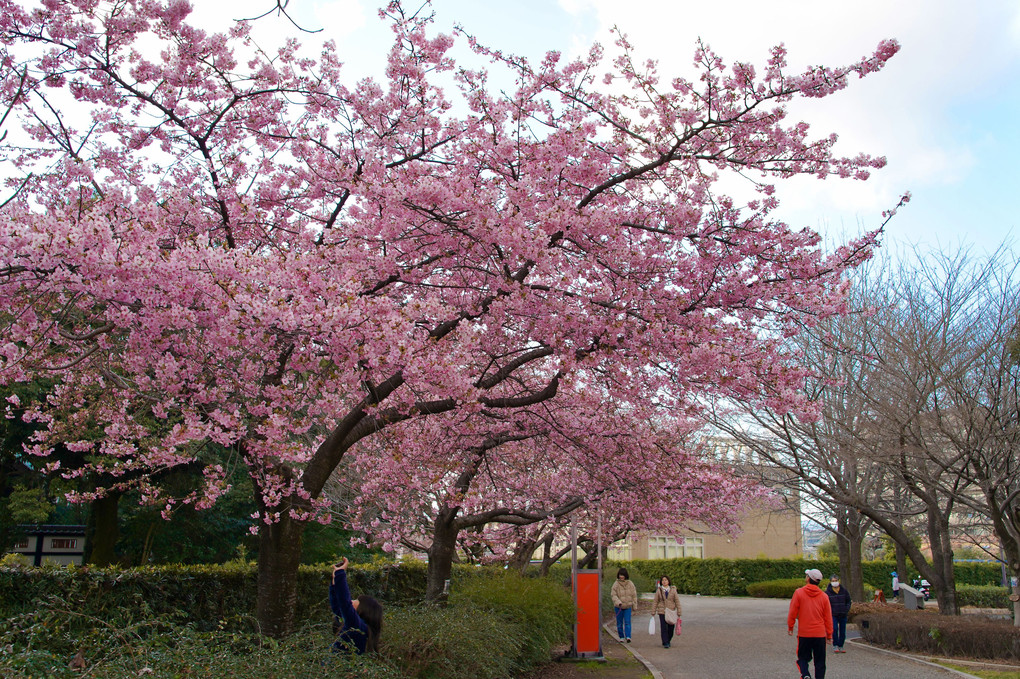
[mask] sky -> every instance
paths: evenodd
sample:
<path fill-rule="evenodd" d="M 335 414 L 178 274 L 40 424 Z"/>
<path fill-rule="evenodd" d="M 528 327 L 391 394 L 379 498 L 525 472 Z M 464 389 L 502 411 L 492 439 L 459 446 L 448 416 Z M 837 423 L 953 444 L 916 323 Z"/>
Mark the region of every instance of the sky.
<path fill-rule="evenodd" d="M 816 228 L 832 243 L 880 225 L 882 211 L 893 207 L 905 191 L 913 198 L 886 227 L 885 242 L 889 248 L 953 249 L 970 246 L 978 255 L 1020 235 L 1016 204 L 1020 191 L 1020 1 L 986 0 L 970 4 L 955 0 L 857 0 L 853 3 L 811 0 L 732 0 L 724 4 L 676 0 L 551 0 L 432 0 L 437 31 L 450 32 L 456 23 L 491 47 L 537 59 L 550 49 L 568 56 L 586 53 L 593 41 L 611 47 L 613 26 L 627 35 L 641 59 L 657 59 L 662 76 L 691 76 L 694 50 L 700 37 L 726 61 L 766 62 L 771 45 L 784 43 L 791 67 L 846 64 L 872 53 L 881 39 L 896 38 L 903 47 L 885 68 L 830 98 L 791 103 L 789 120 L 807 120 L 816 135 L 839 134 L 838 153 L 851 156 L 861 152 L 887 157 L 888 165 L 865 182 L 800 178 L 779 183 L 780 217 L 795 226 Z M 389 28 L 377 17 L 378 0 L 291 0 L 287 10 L 302 27 L 322 31 L 298 36 L 308 46 L 334 39 L 354 77 L 379 73 L 389 46 Z M 195 0 L 194 21 L 202 27 L 272 9 L 276 0 Z M 260 20 L 261 41 L 271 41 L 288 32 L 285 20 Z M 418 2 L 404 2 L 406 10 L 418 9 Z"/>

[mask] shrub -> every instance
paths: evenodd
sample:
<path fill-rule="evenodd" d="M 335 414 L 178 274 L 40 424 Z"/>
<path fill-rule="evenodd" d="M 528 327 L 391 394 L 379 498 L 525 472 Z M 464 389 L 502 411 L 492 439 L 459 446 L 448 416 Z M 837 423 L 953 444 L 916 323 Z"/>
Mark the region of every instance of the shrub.
<path fill-rule="evenodd" d="M 352 658 L 330 652 L 330 625 L 324 575 L 318 596 L 323 598 L 319 609 L 308 616 L 318 624 L 307 624 L 282 643 L 256 634 L 254 624 L 242 625 L 227 620 L 206 629 L 212 620 L 206 612 L 200 626 L 186 617 L 195 606 L 171 616 L 166 613 L 167 596 L 177 592 L 183 573 L 207 569 L 182 569 L 160 587 L 159 577 L 144 579 L 140 573 L 53 569 L 30 581 L 39 593 L 59 582 L 71 587 L 66 597 L 43 594 L 22 610 L 0 617 L 0 677 L 69 677 L 81 674 L 67 669 L 72 658 L 81 650 L 88 674 L 116 679 L 149 675 L 156 677 L 194 677 L 250 676 L 269 677 L 363 677 L 367 679 L 424 679 L 459 676 L 493 679 L 524 674 L 549 659 L 552 646 L 568 639 L 574 617 L 570 593 L 556 582 L 534 578 L 523 579 L 499 570 L 473 568 L 460 573 L 448 607 L 386 604 L 379 656 Z M 361 591 L 394 593 L 395 572 L 374 569 Z M 325 569 L 305 574 L 314 585 Z M 197 579 L 197 589 L 212 591 L 210 583 Z M 245 568 L 239 568 L 240 578 L 249 577 Z M 122 611 L 116 607 L 126 602 L 131 605 Z"/>
<path fill-rule="evenodd" d="M 786 579 L 752 583 L 746 586 L 747 594 L 753 597 L 768 598 L 791 598 L 795 590 L 804 585 L 805 583 L 803 578 L 799 579 Z"/>
<path fill-rule="evenodd" d="M 439 679 L 458 676 L 492 679 L 510 676 L 522 666 L 521 656 L 527 643 L 527 632 L 520 623 L 514 623 L 492 613 L 469 604 L 444 608 L 426 605 L 387 611 L 380 652 L 387 661 L 399 666 L 403 677 L 410 679 Z"/>
<path fill-rule="evenodd" d="M 958 606 L 972 606 L 982 608 L 1012 608 L 1012 604 L 1008 598 L 1012 590 L 996 585 L 985 586 L 973 585 L 957 585 L 956 590 Z"/>
<path fill-rule="evenodd" d="M 804 578 L 789 578 L 748 584 L 746 588 L 748 596 L 764 598 L 790 598 L 795 590 L 805 584 Z M 864 595 L 866 600 L 870 601 L 874 593 L 874 588 L 865 582 L 864 587 Z M 829 584 L 828 580 L 823 580 L 820 584 L 820 588 L 824 591 Z"/>
<path fill-rule="evenodd" d="M 150 614 L 172 620 L 186 621 L 200 631 L 224 630 L 258 632 L 254 616 L 256 597 L 256 566 L 249 562 L 232 562 L 220 565 L 158 566 L 132 569 L 46 566 L 39 568 L 12 566 L 0 567 L 0 617 L 33 610 L 38 602 L 48 600 L 62 601 L 72 610 L 127 626 Z M 387 603 L 407 603 L 420 601 L 424 594 L 425 566 L 417 562 L 354 564 L 348 569 L 352 591 L 372 595 Z M 328 618 L 328 587 L 331 570 L 329 565 L 300 567 L 298 576 L 297 620 L 324 620 Z M 463 570 L 457 570 L 458 577 L 467 577 Z"/>
<path fill-rule="evenodd" d="M 867 604 L 868 609 L 861 607 L 852 612 L 854 621 L 858 624 L 863 638 L 868 642 L 902 649 L 917 653 L 1008 660 L 1020 660 L 1020 629 L 1016 628 L 1008 621 L 996 621 L 976 616 L 943 616 L 932 610 L 907 611 L 886 605 Z"/>
<path fill-rule="evenodd" d="M 229 676 L 251 676 L 296 679 L 343 676 L 365 679 L 401 679 L 405 674 L 381 657 L 352 657 L 335 654 L 329 651 L 330 634 L 329 625 L 307 626 L 288 639 L 280 642 L 251 633 L 218 631 L 201 633 L 189 625 L 176 625 L 152 617 L 121 628 L 102 619 L 78 615 L 50 602 L 33 612 L 19 615 L 0 623 L 0 677 L 68 679 L 85 675 L 117 679 L 144 676 L 156 679 L 173 679 L 186 676 L 212 679 Z M 80 670 L 70 667 L 75 658 L 83 664 Z"/>
<path fill-rule="evenodd" d="M 568 638 L 571 633 L 574 620 L 574 607 L 570 592 L 553 581 L 542 579 L 522 578 L 512 573 L 503 572 L 487 579 L 476 579 L 465 582 L 451 598 L 452 605 L 467 602 L 479 609 L 501 617 L 511 623 L 521 626 L 526 636 L 520 652 L 521 659 L 525 666 L 533 666 L 547 661 L 553 646 Z"/>
<path fill-rule="evenodd" d="M 723 596 L 745 596 L 749 583 L 796 578 L 802 581 L 806 568 L 819 568 L 825 576 L 840 571 L 838 559 L 707 559 L 685 558 L 664 560 L 637 560 L 626 562 L 613 562 L 607 566 L 607 572 L 621 565 L 628 567 L 632 577 L 643 575 L 653 580 L 663 574 L 668 575 L 681 593 Z M 999 583 L 1002 569 L 996 563 L 957 563 L 955 572 L 958 584 L 987 585 Z M 862 563 L 863 577 L 870 587 L 879 586 L 888 594 L 891 589 L 891 572 L 897 568 L 892 561 L 872 561 Z M 901 575 L 901 582 L 909 582 L 915 574 L 909 570 Z"/>

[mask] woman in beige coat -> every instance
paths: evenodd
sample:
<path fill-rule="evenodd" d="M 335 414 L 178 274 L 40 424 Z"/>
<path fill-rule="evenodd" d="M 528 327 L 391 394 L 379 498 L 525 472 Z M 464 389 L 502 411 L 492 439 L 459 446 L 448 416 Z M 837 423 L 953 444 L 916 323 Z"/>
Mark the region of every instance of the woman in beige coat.
<path fill-rule="evenodd" d="M 658 581 L 655 593 L 653 615 L 658 615 L 659 619 L 662 644 L 664 648 L 670 648 L 674 633 L 680 626 L 681 605 L 676 588 L 672 586 L 669 577 L 664 575 Z M 675 611 L 675 620 L 673 616 Z"/>
<path fill-rule="evenodd" d="M 629 578 L 629 573 L 626 568 L 619 568 L 617 575 L 617 579 L 610 590 L 615 612 L 618 635 L 620 641 L 631 642 L 631 625 L 632 611 L 639 601 L 635 585 Z"/>

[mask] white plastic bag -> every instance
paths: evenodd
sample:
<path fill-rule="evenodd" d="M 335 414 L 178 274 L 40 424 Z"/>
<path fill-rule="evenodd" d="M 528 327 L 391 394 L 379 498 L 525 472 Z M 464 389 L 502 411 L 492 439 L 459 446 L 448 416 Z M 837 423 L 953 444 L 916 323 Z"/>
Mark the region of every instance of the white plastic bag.
<path fill-rule="evenodd" d="M 648 631 L 650 635 L 655 635 L 656 632 L 655 617 L 654 615 L 649 617 Z"/>

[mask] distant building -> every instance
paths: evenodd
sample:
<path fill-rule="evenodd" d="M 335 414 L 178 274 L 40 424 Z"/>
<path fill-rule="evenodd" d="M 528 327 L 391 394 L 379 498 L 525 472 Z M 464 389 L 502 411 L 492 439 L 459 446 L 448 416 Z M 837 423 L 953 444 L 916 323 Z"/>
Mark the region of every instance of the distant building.
<path fill-rule="evenodd" d="M 700 558 L 795 558 L 803 553 L 803 541 L 799 493 L 777 483 L 786 472 L 780 468 L 765 464 L 730 439 L 712 439 L 710 443 L 718 460 L 730 466 L 737 475 L 755 477 L 773 489 L 781 499 L 782 505 L 775 509 L 752 510 L 739 520 L 741 532 L 734 537 L 695 529 L 686 532 L 679 541 L 672 537 L 645 533 L 635 533 L 609 547 L 609 558 L 619 560 L 645 559 Z"/>
<path fill-rule="evenodd" d="M 71 565 L 79 565 L 83 562 L 86 527 L 82 525 L 23 525 L 18 527 L 19 533 L 25 536 L 15 544 L 11 552 L 20 555 L 26 565 L 40 566 L 44 564 Z"/>
<path fill-rule="evenodd" d="M 827 539 L 831 535 L 830 531 L 822 527 L 815 525 L 805 525 L 803 529 L 803 548 L 804 556 L 813 558 L 818 556 L 818 546 Z"/>

